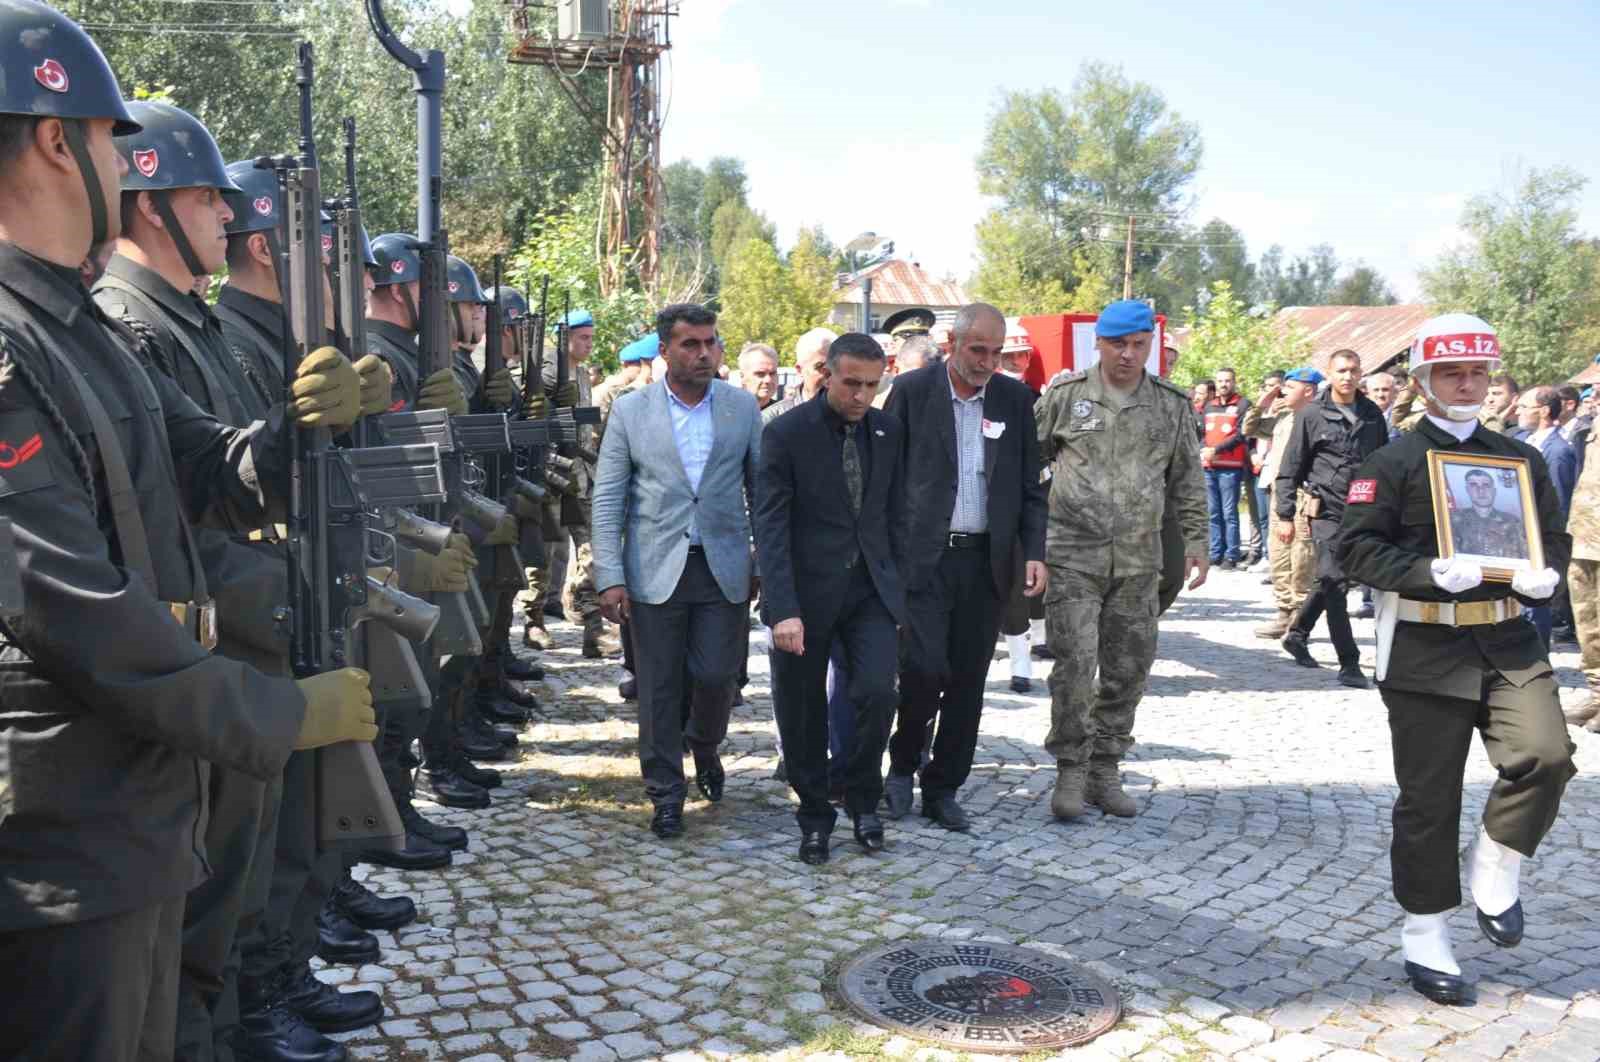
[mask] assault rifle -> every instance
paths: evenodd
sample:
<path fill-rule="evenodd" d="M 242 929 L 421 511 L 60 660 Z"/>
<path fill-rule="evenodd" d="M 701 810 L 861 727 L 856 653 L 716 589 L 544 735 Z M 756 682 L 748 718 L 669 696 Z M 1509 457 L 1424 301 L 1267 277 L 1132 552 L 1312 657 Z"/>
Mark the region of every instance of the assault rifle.
<path fill-rule="evenodd" d="M 440 496 L 437 452 L 426 447 L 389 447 L 347 450 L 334 447 L 328 428 L 304 429 L 286 424 L 289 475 L 287 532 L 288 606 L 280 617 L 289 627 L 289 659 L 294 676 L 305 677 L 352 664 L 351 631 L 371 619 L 408 633 L 426 632 L 438 621 L 435 609 L 367 575 L 367 514 L 378 506 Z M 285 404 L 290 406 L 296 365 L 326 343 L 320 222 L 322 204 L 311 122 L 312 47 L 302 41 L 297 64 L 301 136 L 298 154 L 256 160 L 256 166 L 275 170 L 284 200 L 279 234 L 284 328 Z M 344 742 L 317 751 L 318 842 L 322 848 L 404 846 L 404 829 L 369 742 Z"/>

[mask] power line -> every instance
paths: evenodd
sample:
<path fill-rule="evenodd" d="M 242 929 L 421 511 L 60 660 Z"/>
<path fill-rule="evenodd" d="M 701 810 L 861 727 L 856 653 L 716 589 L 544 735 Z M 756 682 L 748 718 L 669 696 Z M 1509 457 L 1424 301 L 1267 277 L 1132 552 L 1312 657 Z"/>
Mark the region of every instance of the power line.
<path fill-rule="evenodd" d="M 114 24 L 80 23 L 81 28 L 98 33 L 118 32 L 151 35 L 156 34 L 169 34 L 232 37 L 294 37 L 303 35 L 303 30 L 298 28 L 232 29 L 204 28 L 194 28 L 197 24 L 184 23 L 170 24 Z M 257 23 L 256 26 L 271 27 L 271 23 Z"/>

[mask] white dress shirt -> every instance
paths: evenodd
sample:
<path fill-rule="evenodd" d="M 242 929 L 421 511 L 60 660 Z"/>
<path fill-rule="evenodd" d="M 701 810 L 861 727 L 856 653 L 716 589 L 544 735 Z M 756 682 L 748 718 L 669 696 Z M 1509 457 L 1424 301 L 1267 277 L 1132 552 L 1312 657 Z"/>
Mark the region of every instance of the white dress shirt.
<path fill-rule="evenodd" d="M 970 400 L 957 396 L 946 366 L 946 382 L 952 396 L 958 464 L 957 473 L 957 494 L 950 525 L 951 532 L 976 534 L 988 531 L 983 428 L 983 408 L 986 388 L 980 389 Z"/>
<path fill-rule="evenodd" d="M 712 388 L 708 387 L 704 396 L 696 405 L 690 406 L 681 400 L 667 381 L 666 386 L 675 445 L 691 489 L 698 493 L 703 472 L 714 442 L 714 424 L 712 414 Z M 701 545 L 701 538 L 697 520 L 691 519 L 689 532 L 691 545 Z"/>

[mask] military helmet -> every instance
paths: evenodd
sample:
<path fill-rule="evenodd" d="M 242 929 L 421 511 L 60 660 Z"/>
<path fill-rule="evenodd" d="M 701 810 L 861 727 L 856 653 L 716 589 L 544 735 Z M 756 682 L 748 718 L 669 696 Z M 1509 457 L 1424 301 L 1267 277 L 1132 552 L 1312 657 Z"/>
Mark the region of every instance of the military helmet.
<path fill-rule="evenodd" d="M 98 47 L 78 25 L 56 9 L 34 0 L 8 0 L 0 5 L 0 54 L 3 58 L 4 101 L 0 101 L 0 113 L 71 119 L 113 119 L 113 135 L 122 136 L 138 132 L 140 122 L 129 113 L 112 70 Z"/>
<path fill-rule="evenodd" d="M 126 108 L 143 129 L 116 138 L 116 147 L 129 166 L 121 181 L 122 191 L 151 191 L 198 187 L 215 188 L 228 193 L 239 190 L 229 173 L 214 138 L 202 123 L 187 112 L 170 104 L 150 101 L 131 101 Z"/>
<path fill-rule="evenodd" d="M 529 313 L 529 304 L 523 292 L 509 285 L 502 285 L 497 288 L 492 288 L 486 293 L 488 301 L 493 302 L 498 295 L 503 319 L 508 324 L 524 317 Z"/>
<path fill-rule="evenodd" d="M 416 237 L 401 233 L 386 233 L 371 241 L 371 248 L 375 262 L 375 285 L 382 286 L 408 283 L 421 280 L 420 242 Z"/>
<path fill-rule="evenodd" d="M 466 261 L 454 255 L 449 255 L 447 267 L 447 301 L 455 302 L 484 304 L 490 301 L 484 293 L 475 271 Z"/>
<path fill-rule="evenodd" d="M 335 253 L 337 238 L 337 221 L 328 211 L 323 210 L 321 220 L 321 240 L 323 252 L 331 256 Z M 371 242 L 363 224 L 359 229 L 358 236 L 362 261 L 367 268 L 376 268 L 379 264 L 373 252 Z"/>
<path fill-rule="evenodd" d="M 1430 318 L 1420 326 L 1409 355 L 1409 368 L 1413 374 L 1426 370 L 1430 372 L 1433 365 L 1448 362 L 1486 362 L 1493 371 L 1501 360 L 1500 344 L 1494 328 L 1477 316 L 1463 313 L 1450 313 Z"/>
<path fill-rule="evenodd" d="M 224 196 L 234 215 L 225 228 L 229 235 L 277 229 L 281 212 L 281 192 L 276 171 L 257 168 L 252 160 L 241 160 L 226 165 L 226 175 L 235 188 L 224 191 Z"/>

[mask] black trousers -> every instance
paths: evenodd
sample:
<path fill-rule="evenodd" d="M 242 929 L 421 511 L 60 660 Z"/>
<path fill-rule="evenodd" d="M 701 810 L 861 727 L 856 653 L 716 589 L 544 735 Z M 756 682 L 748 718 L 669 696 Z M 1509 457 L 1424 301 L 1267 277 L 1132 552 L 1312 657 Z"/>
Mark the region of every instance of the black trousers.
<path fill-rule="evenodd" d="M 639 692 L 639 759 L 646 790 L 654 804 L 682 803 L 687 792 L 683 763 L 684 738 L 698 755 L 713 752 L 726 736 L 730 711 L 748 635 L 748 602 L 728 602 L 700 550 L 691 548 L 683 574 L 668 601 L 658 604 L 630 602 Z M 685 727 L 681 708 L 685 694 L 691 696 L 691 714 Z"/>
<path fill-rule="evenodd" d="M 1347 589 L 1345 581 L 1320 577 L 1305 600 L 1291 628 L 1293 632 L 1309 637 L 1320 617 L 1326 615 L 1329 636 L 1335 648 L 1341 666 L 1359 664 L 1359 648 L 1356 643 L 1347 609 Z"/>
<path fill-rule="evenodd" d="M 0 1057 L 27 1062 L 92 1059 L 98 1062 L 167 1062 L 173 1058 L 184 899 L 180 895 L 160 904 L 100 919 L 0 934 L 0 966 L 14 985 L 4 1021 L 0 1021 Z"/>
<path fill-rule="evenodd" d="M 1483 826 L 1494 840 L 1530 858 L 1554 822 L 1567 782 L 1576 772 L 1553 676 L 1548 673 L 1518 688 L 1495 671 L 1488 671 L 1478 701 L 1386 688 L 1380 690 L 1389 715 L 1396 779 L 1400 791 L 1393 812 L 1391 859 L 1394 894 L 1401 907 L 1414 914 L 1445 912 L 1461 903 L 1459 854 L 1463 777 L 1474 731 L 1479 732 L 1485 750 L 1499 777 L 1491 789 L 1483 813 Z"/>
<path fill-rule="evenodd" d="M 789 781 L 801 803 L 796 815 L 801 831 L 830 833 L 837 817 L 829 798 L 829 705 L 826 683 L 831 648 L 836 637 L 844 654 L 849 700 L 854 709 L 855 729 L 845 768 L 846 808 L 852 817 L 874 811 L 883 794 L 882 760 L 895 703 L 896 623 L 879 597 L 865 566 L 858 564 L 856 580 L 832 625 L 806 629 L 803 656 L 774 649 L 772 656 L 775 709 Z"/>
<path fill-rule="evenodd" d="M 889 745 L 891 772 L 907 776 L 918 771 L 929 725 L 938 718 L 930 758 L 920 774 L 924 801 L 955 792 L 967 780 L 975 753 L 986 681 L 1004 604 L 995 592 L 987 549 L 945 549 L 932 581 L 908 592 L 908 623 L 900 635 L 900 701 L 896 726 Z"/>
<path fill-rule="evenodd" d="M 318 945 L 316 919 L 345 873 L 345 862 L 339 851 L 318 851 L 315 794 L 316 753 L 310 750 L 292 753 L 284 771 L 274 864 L 266 913 L 255 940 L 245 939 L 241 983 L 241 1003 L 246 1008 L 259 1000 L 259 990 L 276 968 L 286 965 L 296 968 L 306 965 Z"/>

